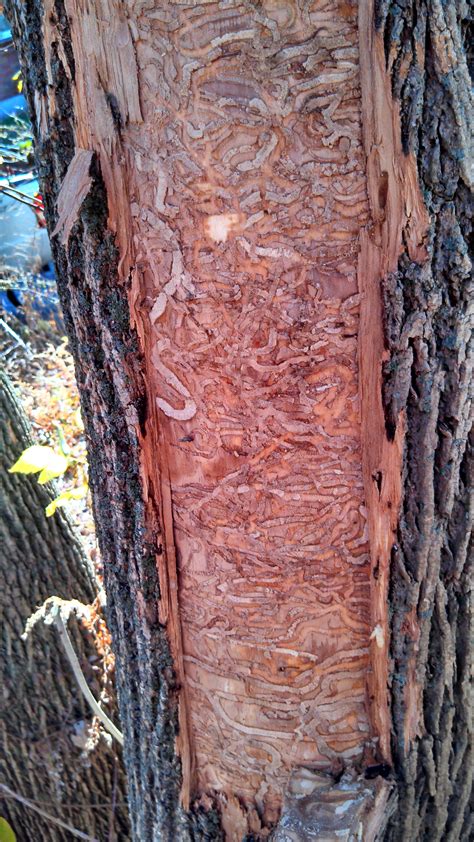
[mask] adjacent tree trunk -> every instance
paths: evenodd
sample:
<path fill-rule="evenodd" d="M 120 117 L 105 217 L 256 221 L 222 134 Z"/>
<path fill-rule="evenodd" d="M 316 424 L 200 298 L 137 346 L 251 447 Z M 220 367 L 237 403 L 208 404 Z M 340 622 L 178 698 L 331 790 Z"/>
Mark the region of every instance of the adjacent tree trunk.
<path fill-rule="evenodd" d="M 129 836 L 123 768 L 116 746 L 108 747 L 102 739 L 92 753 L 84 757 L 77 743 L 86 733 L 92 715 L 79 690 L 54 628 L 38 625 L 26 642 L 21 639 L 27 619 L 51 595 L 91 603 L 98 593 L 92 572 L 71 527 L 62 513 L 47 520 L 44 509 L 51 499 L 51 493 L 34 478 L 11 474 L 7 470 L 31 442 L 27 423 L 8 380 L 0 373 L 0 573 L 2 585 L 0 592 L 1 639 L 0 783 L 51 815 L 93 838 L 102 840 L 125 839 Z M 36 839 L 57 841 L 72 839 L 70 831 L 62 829 L 22 803 L 0 791 L 0 813 L 12 824 L 19 842 Z M 83 669 L 96 693 L 101 689 L 92 669 L 93 646 L 89 636 L 71 621 L 74 645 Z"/>
<path fill-rule="evenodd" d="M 466 686 L 467 551 L 470 523 L 466 507 L 469 361 L 467 310 L 467 81 L 462 6 L 435 1 L 400 4 L 273 0 L 214 3 L 45 0 L 10 1 L 35 130 L 47 214 L 87 429 L 95 512 L 105 570 L 109 617 L 115 647 L 134 839 L 150 840 L 267 838 L 285 803 L 281 826 L 302 840 L 333 832 L 381 838 L 390 790 L 382 776 L 398 782 L 399 813 L 388 831 L 391 839 L 464 838 L 466 799 L 473 771 L 465 762 L 469 744 Z M 354 783 L 361 773 L 377 783 Z"/>

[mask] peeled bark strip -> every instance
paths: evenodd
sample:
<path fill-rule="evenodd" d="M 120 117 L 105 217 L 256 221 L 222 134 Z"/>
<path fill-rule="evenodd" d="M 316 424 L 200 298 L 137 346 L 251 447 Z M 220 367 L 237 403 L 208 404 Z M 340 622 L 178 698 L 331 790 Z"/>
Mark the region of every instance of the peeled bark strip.
<path fill-rule="evenodd" d="M 88 563 L 68 522 L 61 512 L 48 520 L 43 512 L 53 495 L 34 478 L 8 473 L 8 469 L 31 442 L 28 425 L 7 380 L 0 374 L 0 633 L 1 698 L 0 711 L 0 782 L 54 816 L 90 836 L 100 839 L 127 839 L 128 829 L 124 772 L 115 746 L 109 748 L 103 740 L 87 759 L 81 758 L 81 750 L 76 744 L 91 718 L 54 629 L 37 626 L 26 643 L 21 638 L 27 618 L 51 595 L 91 603 L 96 595 L 96 589 Z M 72 835 L 0 792 L 0 814 L 6 817 L 14 829 L 19 842 L 41 839 L 47 842 L 68 842 Z M 97 695 L 100 691 L 88 660 L 95 652 L 87 635 L 77 629 L 73 632 L 75 648 L 88 679 Z"/>
<path fill-rule="evenodd" d="M 365 842 L 375 842 L 381 840 L 396 803 L 394 782 L 390 783 L 379 776 L 374 781 L 348 772 L 337 778 L 302 768 L 294 772 L 289 782 L 281 817 L 278 827 L 272 836 L 272 842 L 354 842 L 359 839 Z"/>

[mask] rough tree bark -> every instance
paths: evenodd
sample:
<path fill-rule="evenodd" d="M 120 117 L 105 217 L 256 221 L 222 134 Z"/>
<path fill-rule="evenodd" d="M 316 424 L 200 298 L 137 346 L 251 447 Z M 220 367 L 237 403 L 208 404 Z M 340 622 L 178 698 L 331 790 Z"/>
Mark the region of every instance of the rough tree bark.
<path fill-rule="evenodd" d="M 397 784 L 400 809 L 388 832 L 390 839 L 463 838 L 468 786 L 467 605 L 469 357 L 467 347 L 468 115 L 464 4 L 425 0 L 404 3 L 283 0 L 204 2 L 9 0 L 33 118 L 46 208 L 87 430 L 96 521 L 104 560 L 109 616 L 116 654 L 134 839 L 266 838 L 280 814 L 289 775 L 281 832 L 303 840 L 344 830 L 337 816 L 352 816 L 345 838 L 382 836 L 389 775 Z M 365 772 L 365 783 L 340 804 L 342 769 L 351 779 Z"/>
<path fill-rule="evenodd" d="M 44 509 L 52 498 L 50 490 L 39 485 L 35 478 L 9 474 L 7 470 L 32 441 L 25 417 L 6 378 L 0 373 L 0 611 L 1 695 L 0 718 L 0 783 L 51 815 L 92 838 L 103 840 L 128 838 L 125 780 L 122 763 L 115 746 L 109 748 L 102 739 L 89 757 L 81 758 L 81 749 L 75 742 L 92 716 L 77 686 L 54 629 L 37 626 L 26 643 L 21 638 L 27 620 L 36 608 L 53 595 L 89 603 L 97 596 L 97 588 L 83 551 L 67 520 L 62 514 L 46 520 Z M 71 834 L 0 790 L 0 814 L 9 820 L 20 842 L 38 839 L 54 842 L 72 839 Z M 91 668 L 94 649 L 88 635 L 71 623 L 71 633 L 79 659 L 92 687 L 98 695 L 100 687 Z"/>
<path fill-rule="evenodd" d="M 472 535 L 473 511 L 472 412 L 472 311 L 473 289 L 472 260 L 472 222 L 473 112 L 467 50 L 472 51 L 473 31 L 468 9 L 462 2 L 394 3 L 381 1 L 377 10 L 377 26 L 384 39 L 387 64 L 391 72 L 394 95 L 400 100 L 403 149 L 416 157 L 418 174 L 429 217 L 428 260 L 421 266 L 403 252 L 396 271 L 383 280 L 385 328 L 389 357 L 384 366 L 384 401 L 389 435 L 393 435 L 402 415 L 406 420 L 402 507 L 392 561 L 390 590 L 391 622 L 393 757 L 399 780 L 399 807 L 389 832 L 390 840 L 463 840 L 472 838 L 472 812 L 468 811 L 473 782 L 472 699 L 469 683 L 472 672 Z"/>

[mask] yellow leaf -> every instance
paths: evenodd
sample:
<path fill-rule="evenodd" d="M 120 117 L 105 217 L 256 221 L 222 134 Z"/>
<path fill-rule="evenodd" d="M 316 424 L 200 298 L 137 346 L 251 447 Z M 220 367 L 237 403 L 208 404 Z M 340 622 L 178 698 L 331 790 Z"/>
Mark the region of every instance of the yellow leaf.
<path fill-rule="evenodd" d="M 68 460 L 64 455 L 57 453 L 50 447 L 46 446 L 35 445 L 26 449 L 21 455 L 17 461 L 9 470 L 10 473 L 17 473 L 28 474 L 41 472 L 39 478 L 39 482 L 43 484 L 51 479 L 63 475 L 67 469 L 69 464 Z"/>
<path fill-rule="evenodd" d="M 76 412 L 74 416 L 74 421 L 77 428 L 80 431 L 84 430 L 84 425 L 82 419 L 81 411 L 79 407 L 76 411 Z"/>
<path fill-rule="evenodd" d="M 67 469 L 69 464 L 67 458 L 59 454 L 55 454 L 55 460 L 47 467 L 43 469 L 39 475 L 38 480 L 39 484 L 45 484 L 53 479 L 63 475 Z"/>
<path fill-rule="evenodd" d="M 5 818 L 0 817 L 0 842 L 16 842 L 16 836 L 12 828 Z"/>
<path fill-rule="evenodd" d="M 86 496 L 88 489 L 88 485 L 85 484 L 78 487 L 63 492 L 59 495 L 46 507 L 45 511 L 47 517 L 51 517 L 59 507 L 63 506 L 68 501 L 72 499 L 80 499 Z"/>

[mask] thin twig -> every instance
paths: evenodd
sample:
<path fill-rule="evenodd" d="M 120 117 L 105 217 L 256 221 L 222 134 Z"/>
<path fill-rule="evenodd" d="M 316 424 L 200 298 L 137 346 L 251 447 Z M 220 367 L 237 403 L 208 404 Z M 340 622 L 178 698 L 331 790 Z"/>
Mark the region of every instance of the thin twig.
<path fill-rule="evenodd" d="M 64 822 L 48 813 L 40 808 L 30 800 L 13 791 L 5 785 L 0 783 L 0 790 L 8 796 L 13 798 L 25 806 L 39 814 L 49 821 L 59 826 L 68 831 L 74 836 L 87 841 L 88 842 L 99 842 L 96 838 L 90 836 Z"/>
<path fill-rule="evenodd" d="M 32 356 L 32 354 L 26 343 L 24 341 L 1 317 L 0 322 L 1 327 L 9 333 L 21 346 L 25 348 L 29 356 Z"/>
<path fill-rule="evenodd" d="M 6 186 L 0 186 L 0 192 L 9 198 L 15 199 L 17 201 L 30 207 L 41 210 L 43 209 L 37 200 L 27 194 L 12 187 L 10 185 Z"/>
<path fill-rule="evenodd" d="M 82 805 L 74 804 L 68 801 L 61 801 L 61 806 L 70 812 L 73 811 L 81 813 L 87 812 L 95 810 L 110 811 L 111 806 L 122 807 L 126 807 L 128 806 L 126 801 L 118 801 L 114 804 L 110 801 L 106 801 L 95 804 L 86 804 Z M 51 801 L 51 800 L 35 799 L 32 803 L 37 806 L 46 807 L 56 807 L 59 802 Z M 5 794 L 0 794 L 0 798 L 8 799 L 12 796 Z"/>
<path fill-rule="evenodd" d="M 72 668 L 79 687 L 88 703 L 94 713 L 100 720 L 106 729 L 117 741 L 121 745 L 123 745 L 123 735 L 102 709 L 96 700 L 90 689 L 84 676 L 63 620 L 58 610 L 54 621 L 58 629 L 64 649 Z"/>

